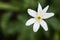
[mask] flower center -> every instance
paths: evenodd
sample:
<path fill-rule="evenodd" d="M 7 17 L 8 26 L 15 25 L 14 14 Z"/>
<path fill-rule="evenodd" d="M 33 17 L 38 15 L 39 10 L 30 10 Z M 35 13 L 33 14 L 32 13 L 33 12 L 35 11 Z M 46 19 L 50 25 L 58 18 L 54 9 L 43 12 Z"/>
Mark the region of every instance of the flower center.
<path fill-rule="evenodd" d="M 41 17 L 37 17 L 37 19 L 41 19 Z"/>
<path fill-rule="evenodd" d="M 41 14 L 37 14 L 35 18 L 37 22 L 41 22 L 42 20 L 42 15 Z"/>

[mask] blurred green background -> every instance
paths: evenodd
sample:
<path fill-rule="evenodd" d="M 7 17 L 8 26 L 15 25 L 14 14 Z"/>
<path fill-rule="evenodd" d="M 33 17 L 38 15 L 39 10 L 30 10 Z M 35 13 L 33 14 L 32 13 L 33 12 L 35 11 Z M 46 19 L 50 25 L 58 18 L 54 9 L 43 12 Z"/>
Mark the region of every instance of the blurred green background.
<path fill-rule="evenodd" d="M 60 0 L 0 0 L 0 40 L 60 40 Z M 49 6 L 49 8 L 47 12 L 54 12 L 55 14 L 55 16 L 50 18 L 51 19 L 44 20 L 47 22 L 49 30 L 47 32 L 45 31 L 44 30 L 41 26 L 37 32 L 35 32 L 37 33 L 33 32 L 32 28 L 33 29 L 32 27 L 34 26 L 32 25 L 28 27 L 25 25 L 26 21 L 30 18 L 32 17 L 28 15 L 27 10 L 29 8 L 34 10 L 37 11 L 38 3 L 40 3 L 41 4 L 43 8 L 47 6 L 48 4 Z"/>

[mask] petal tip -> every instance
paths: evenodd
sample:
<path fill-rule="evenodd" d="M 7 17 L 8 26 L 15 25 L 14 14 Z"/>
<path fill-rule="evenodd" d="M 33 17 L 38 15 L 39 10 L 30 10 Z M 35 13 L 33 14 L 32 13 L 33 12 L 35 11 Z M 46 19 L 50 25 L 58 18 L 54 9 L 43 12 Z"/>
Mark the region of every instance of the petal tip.
<path fill-rule="evenodd" d="M 49 5 L 46 6 L 48 10 L 49 6 Z"/>
<path fill-rule="evenodd" d="M 49 5 L 46 6 L 49 7 Z"/>
<path fill-rule="evenodd" d="M 54 12 L 53 15 L 54 17 Z"/>
<path fill-rule="evenodd" d="M 56 14 L 52 13 L 52 17 L 53 16 Z"/>
<path fill-rule="evenodd" d="M 38 4 L 39 5 L 40 5 L 39 1 Z"/>
<path fill-rule="evenodd" d="M 37 32 L 37 30 L 32 30 L 35 32 Z"/>
<path fill-rule="evenodd" d="M 28 10 L 30 10 L 29 8 Z"/>
<path fill-rule="evenodd" d="M 29 26 L 27 23 L 24 25 Z"/>
<path fill-rule="evenodd" d="M 49 7 L 49 5 L 47 5 L 46 9 L 50 8 Z"/>
<path fill-rule="evenodd" d="M 30 9 L 26 10 L 29 12 Z"/>
<path fill-rule="evenodd" d="M 25 24 L 26 26 L 30 26 L 27 21 Z"/>
<path fill-rule="evenodd" d="M 47 31 L 48 31 L 48 27 L 47 29 L 44 30 Z"/>
<path fill-rule="evenodd" d="M 38 6 L 41 6 L 40 2 L 39 4 L 38 2 Z"/>

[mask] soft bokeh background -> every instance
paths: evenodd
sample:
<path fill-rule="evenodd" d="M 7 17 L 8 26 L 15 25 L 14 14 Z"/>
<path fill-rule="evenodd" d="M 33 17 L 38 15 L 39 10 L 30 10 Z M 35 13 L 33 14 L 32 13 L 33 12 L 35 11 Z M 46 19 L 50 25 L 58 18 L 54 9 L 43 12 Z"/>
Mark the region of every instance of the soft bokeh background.
<path fill-rule="evenodd" d="M 0 0 L 0 40 L 60 40 L 60 0 Z M 33 27 L 32 29 L 33 25 L 32 25 L 28 27 L 25 25 L 26 21 L 30 18 L 32 17 L 28 15 L 27 10 L 29 8 L 34 10 L 37 11 L 38 3 L 40 3 L 41 4 L 43 8 L 47 6 L 48 4 L 49 6 L 49 8 L 47 12 L 54 12 L 55 14 L 55 16 L 50 18 L 44 21 L 46 21 L 47 22 L 49 30 L 46 32 L 41 26 L 40 29 L 36 32 L 37 33 L 33 32 Z"/>

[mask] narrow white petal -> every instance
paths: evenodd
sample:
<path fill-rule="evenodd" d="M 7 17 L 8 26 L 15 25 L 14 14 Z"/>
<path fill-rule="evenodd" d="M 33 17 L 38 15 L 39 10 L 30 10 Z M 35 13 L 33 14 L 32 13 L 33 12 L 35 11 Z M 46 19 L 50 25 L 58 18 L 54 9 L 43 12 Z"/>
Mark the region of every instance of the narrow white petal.
<path fill-rule="evenodd" d="M 45 13 L 46 13 L 49 7 L 49 4 L 48 6 L 44 8 L 42 12 Z"/>
<path fill-rule="evenodd" d="M 37 32 L 40 26 L 41 25 L 37 22 L 35 23 L 34 23 L 33 27 L 33 31 L 36 32 Z"/>
<path fill-rule="evenodd" d="M 29 26 L 35 22 L 35 20 L 36 19 L 32 18 L 30 19 L 26 22 L 26 26 Z"/>
<path fill-rule="evenodd" d="M 37 16 L 36 15 L 36 11 L 32 10 L 33 9 L 28 9 L 28 14 L 33 17 Z"/>
<path fill-rule="evenodd" d="M 48 28 L 46 23 L 43 19 L 40 24 L 41 24 L 41 25 L 45 31 L 48 31 Z"/>
<path fill-rule="evenodd" d="M 41 13 L 42 12 L 42 8 L 40 3 L 38 3 L 38 13 Z"/>
<path fill-rule="evenodd" d="M 53 14 L 55 13 L 45 13 L 43 17 L 41 18 L 45 19 L 49 18 L 55 15 Z"/>

